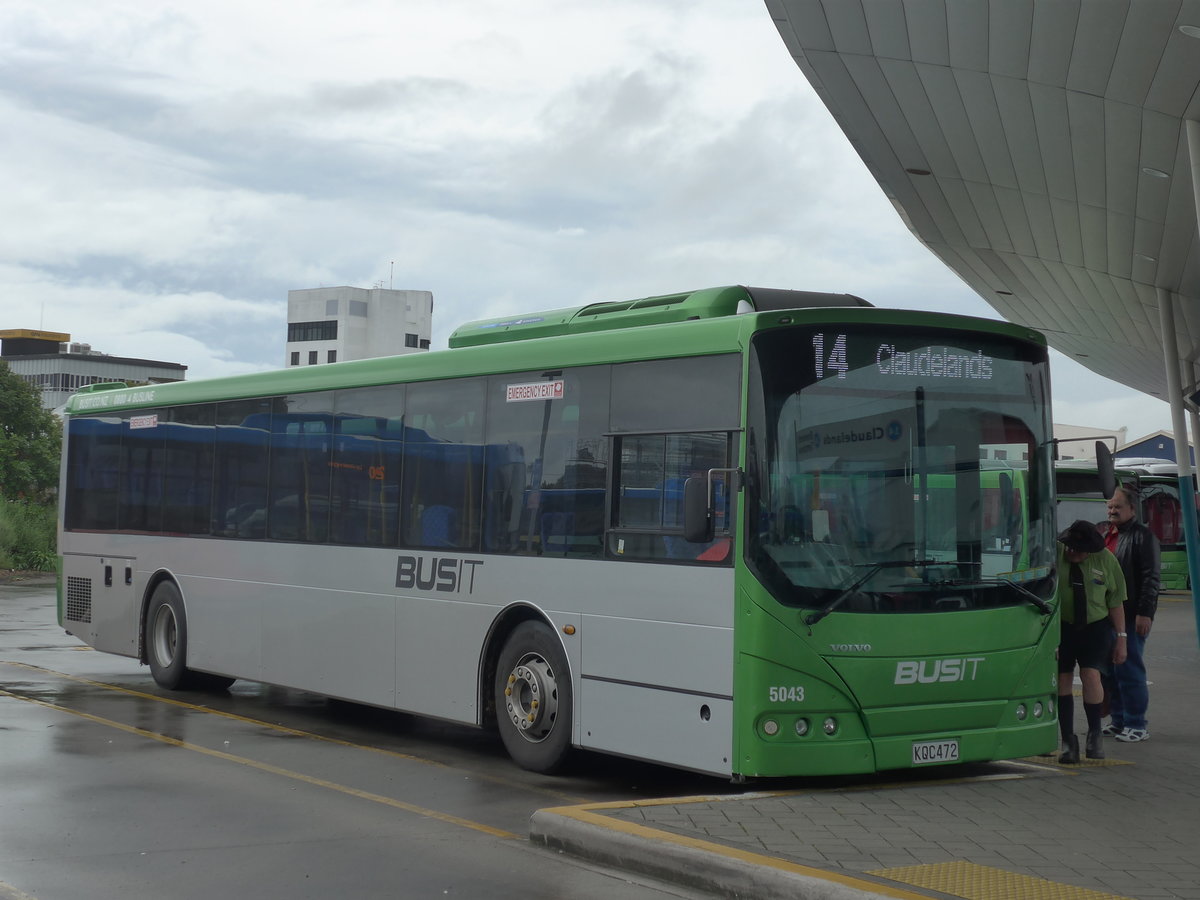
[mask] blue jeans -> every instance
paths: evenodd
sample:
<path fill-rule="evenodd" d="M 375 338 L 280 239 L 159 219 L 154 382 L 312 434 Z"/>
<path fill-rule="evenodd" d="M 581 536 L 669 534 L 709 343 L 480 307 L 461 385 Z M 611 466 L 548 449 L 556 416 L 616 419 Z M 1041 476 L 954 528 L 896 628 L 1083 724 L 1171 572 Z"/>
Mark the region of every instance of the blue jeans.
<path fill-rule="evenodd" d="M 1108 688 L 1111 720 L 1115 728 L 1147 729 L 1146 714 L 1148 703 L 1148 692 L 1146 671 L 1143 654 L 1146 639 L 1130 628 L 1127 638 L 1127 658 L 1125 662 L 1112 668 L 1112 674 L 1105 677 L 1105 683 Z"/>

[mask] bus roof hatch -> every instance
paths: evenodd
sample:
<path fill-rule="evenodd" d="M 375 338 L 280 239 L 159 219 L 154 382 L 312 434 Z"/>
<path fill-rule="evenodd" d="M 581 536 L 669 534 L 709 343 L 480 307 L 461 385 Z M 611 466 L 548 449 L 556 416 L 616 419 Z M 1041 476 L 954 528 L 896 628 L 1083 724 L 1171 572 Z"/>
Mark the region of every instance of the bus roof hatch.
<path fill-rule="evenodd" d="M 453 332 L 448 341 L 450 349 L 562 335 L 602 331 L 737 315 L 742 313 L 818 307 L 865 307 L 873 305 L 853 295 L 738 286 L 727 286 L 626 301 L 592 303 L 585 306 L 481 320 L 464 324 Z"/>

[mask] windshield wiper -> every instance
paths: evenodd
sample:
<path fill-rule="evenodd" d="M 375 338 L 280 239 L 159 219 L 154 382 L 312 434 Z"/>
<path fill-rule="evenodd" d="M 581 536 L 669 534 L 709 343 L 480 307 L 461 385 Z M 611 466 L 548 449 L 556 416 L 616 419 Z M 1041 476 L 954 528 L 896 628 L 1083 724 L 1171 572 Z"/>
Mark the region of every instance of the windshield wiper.
<path fill-rule="evenodd" d="M 1049 614 L 1054 610 L 1051 605 L 1028 589 L 1016 582 L 999 578 L 975 578 L 973 579 L 955 579 L 936 582 L 938 586 L 969 587 L 998 586 L 1009 586 L 1015 589 L 1023 598 L 1036 607 L 1044 614 Z"/>
<path fill-rule="evenodd" d="M 937 563 L 935 559 L 904 559 L 885 561 L 871 564 L 867 564 L 868 570 L 845 589 L 835 598 L 820 609 L 805 616 L 803 621 L 811 627 L 832 612 L 876 574 L 883 569 L 927 566 Z"/>

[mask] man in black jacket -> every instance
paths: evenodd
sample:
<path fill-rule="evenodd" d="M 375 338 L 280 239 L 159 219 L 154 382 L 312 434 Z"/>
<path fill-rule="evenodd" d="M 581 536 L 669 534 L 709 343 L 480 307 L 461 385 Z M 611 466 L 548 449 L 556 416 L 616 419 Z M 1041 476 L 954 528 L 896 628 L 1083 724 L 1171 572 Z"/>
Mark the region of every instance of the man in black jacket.
<path fill-rule="evenodd" d="M 1125 619 L 1127 632 L 1127 658 L 1104 680 L 1108 689 L 1111 719 L 1103 732 L 1123 742 L 1141 742 L 1150 737 L 1147 727 L 1148 688 L 1143 652 L 1156 610 L 1160 579 L 1160 550 L 1158 540 L 1150 529 L 1136 519 L 1136 494 L 1130 487 L 1118 487 L 1107 505 L 1108 523 L 1104 531 L 1106 547 L 1118 558 L 1126 583 Z"/>

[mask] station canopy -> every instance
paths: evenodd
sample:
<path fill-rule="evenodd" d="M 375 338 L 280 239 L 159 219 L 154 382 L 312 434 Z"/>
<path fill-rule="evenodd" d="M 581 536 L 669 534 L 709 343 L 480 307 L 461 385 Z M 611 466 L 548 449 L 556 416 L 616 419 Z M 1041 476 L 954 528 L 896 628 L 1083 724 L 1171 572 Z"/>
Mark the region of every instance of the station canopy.
<path fill-rule="evenodd" d="M 793 57 L 913 233 L 1004 318 L 1043 331 L 1053 347 L 1100 375 L 1164 399 L 1168 398 L 1159 304 L 1172 307 L 1185 398 L 1197 390 L 1200 343 L 1200 247 L 1197 240 L 1197 191 L 1192 185 L 1200 170 L 1200 0 L 767 0 L 767 8 Z"/>

